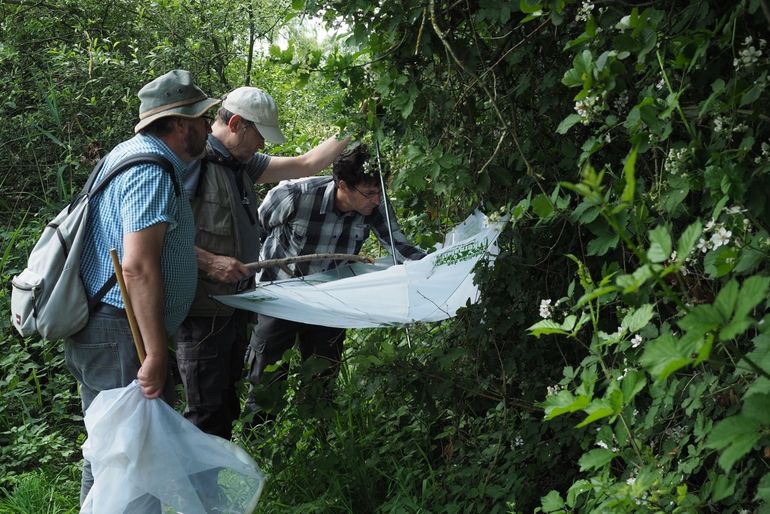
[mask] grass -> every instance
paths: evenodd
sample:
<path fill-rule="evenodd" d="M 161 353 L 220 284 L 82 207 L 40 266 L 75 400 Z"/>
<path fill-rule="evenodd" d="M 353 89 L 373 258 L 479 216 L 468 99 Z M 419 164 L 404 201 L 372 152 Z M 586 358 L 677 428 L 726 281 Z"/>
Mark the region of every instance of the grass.
<path fill-rule="evenodd" d="M 42 471 L 36 471 L 23 474 L 11 479 L 12 486 L 9 490 L 4 488 L 0 489 L 0 514 L 74 514 L 79 512 L 79 482 L 77 478 L 79 471 L 76 466 L 69 466 L 57 475 L 52 475 Z"/>

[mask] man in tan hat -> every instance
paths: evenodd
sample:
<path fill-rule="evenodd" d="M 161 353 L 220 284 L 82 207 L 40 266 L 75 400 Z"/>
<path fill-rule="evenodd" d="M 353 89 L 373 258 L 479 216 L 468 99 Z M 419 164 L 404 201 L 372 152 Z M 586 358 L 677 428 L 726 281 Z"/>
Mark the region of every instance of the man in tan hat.
<path fill-rule="evenodd" d="M 140 90 L 140 120 L 135 129 L 138 135 L 118 145 L 108 154 L 97 181 L 129 158 L 149 153 L 167 160 L 168 168 L 152 162 L 141 162 L 122 171 L 98 194 L 91 199 L 87 229 L 80 267 L 81 274 L 89 298 L 98 297 L 106 289 L 93 310 L 85 328 L 65 341 L 65 354 L 68 367 L 80 384 L 80 391 L 84 413 L 100 391 L 129 385 L 136 377 L 146 398 L 173 399 L 173 381 L 169 380 L 168 337 L 175 332 L 187 313 L 195 292 L 194 220 L 188 197 L 181 186 L 182 174 L 191 162 L 202 156 L 210 128 L 205 115 L 219 100 L 210 98 L 194 84 L 188 71 L 174 70 L 155 79 Z M 140 367 L 120 292 L 112 278 L 113 270 L 109 250 L 116 247 L 121 260 L 126 284 L 146 351 L 146 358 Z M 81 505 L 93 483 L 90 463 L 85 461 L 81 491 Z"/>
<path fill-rule="evenodd" d="M 177 361 L 187 397 L 185 416 L 204 431 L 229 439 L 234 421 L 240 416 L 240 406 L 237 385 L 242 377 L 243 359 L 248 341 L 247 324 L 253 314 L 234 310 L 210 299 L 210 295 L 235 293 L 252 286 L 254 273 L 243 265 L 256 260 L 259 254 L 259 228 L 256 210 L 259 204 L 253 187 L 254 183 L 270 183 L 312 175 L 331 164 L 350 141 L 331 137 L 306 153 L 295 157 L 270 156 L 256 152 L 264 148 L 265 140 L 280 144 L 287 141 L 279 127 L 277 105 L 269 93 L 254 87 L 240 87 L 226 95 L 212 128 L 208 141 L 206 156 L 199 165 L 191 167 L 185 180 L 185 186 L 190 194 L 196 222 L 196 252 L 199 275 L 195 300 L 176 337 Z"/>

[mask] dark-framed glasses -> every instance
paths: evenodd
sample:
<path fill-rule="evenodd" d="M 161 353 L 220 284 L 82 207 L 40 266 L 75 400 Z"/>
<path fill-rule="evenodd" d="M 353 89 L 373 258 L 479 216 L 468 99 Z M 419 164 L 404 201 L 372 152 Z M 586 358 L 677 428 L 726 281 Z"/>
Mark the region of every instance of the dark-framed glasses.
<path fill-rule="evenodd" d="M 355 186 L 350 186 L 365 198 L 368 199 L 372 199 L 376 197 L 381 197 L 382 193 L 381 189 L 378 189 L 375 191 L 366 192 L 362 191 Z"/>

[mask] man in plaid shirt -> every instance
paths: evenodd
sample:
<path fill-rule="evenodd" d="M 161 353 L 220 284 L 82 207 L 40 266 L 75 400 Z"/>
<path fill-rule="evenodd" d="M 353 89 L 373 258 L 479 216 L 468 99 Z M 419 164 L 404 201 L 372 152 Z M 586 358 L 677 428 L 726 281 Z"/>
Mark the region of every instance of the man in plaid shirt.
<path fill-rule="evenodd" d="M 365 145 L 361 145 L 345 152 L 333 163 L 333 177 L 314 177 L 282 182 L 267 194 L 258 211 L 260 223 L 266 238 L 261 251 L 260 260 L 323 253 L 357 254 L 372 231 L 385 248 L 391 249 L 390 238 L 392 232 L 396 261 L 417 260 L 425 256 L 423 251 L 409 243 L 401 231 L 392 208 L 386 214 L 380 187 L 380 177 Z M 285 378 L 286 370 L 282 369 L 269 378 L 264 368 L 278 361 L 298 338 L 302 359 L 314 356 L 329 361 L 329 368 L 322 374 L 326 382 L 330 382 L 337 376 L 345 333 L 344 329 L 305 324 L 259 314 L 258 323 L 252 334 L 247 360 L 249 368 L 249 379 L 253 385 L 266 384 Z M 345 262 L 329 260 L 316 260 L 288 265 L 286 270 L 277 267 L 263 269 L 260 281 L 269 281 L 302 276 L 330 270 Z M 245 407 L 247 411 L 259 411 L 253 386 Z M 264 414 L 258 413 L 259 417 L 264 421 Z"/>

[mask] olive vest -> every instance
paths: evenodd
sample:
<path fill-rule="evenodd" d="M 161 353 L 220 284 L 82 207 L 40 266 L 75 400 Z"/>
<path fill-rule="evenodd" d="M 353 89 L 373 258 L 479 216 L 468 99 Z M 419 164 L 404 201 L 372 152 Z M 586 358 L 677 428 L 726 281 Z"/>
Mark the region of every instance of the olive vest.
<path fill-rule="evenodd" d="M 259 249 L 259 225 L 257 219 L 257 203 L 252 181 L 242 169 L 242 165 L 233 159 L 220 156 L 209 147 L 206 158 L 201 162 L 201 172 L 196 193 L 191 199 L 191 203 L 196 225 L 196 246 L 215 254 L 235 257 L 245 263 L 257 260 Z M 199 269 L 196 295 L 189 312 L 188 316 L 230 316 L 235 310 L 210 298 L 211 295 L 233 294 L 253 286 L 253 278 L 237 284 L 228 284 L 215 282 Z"/>

